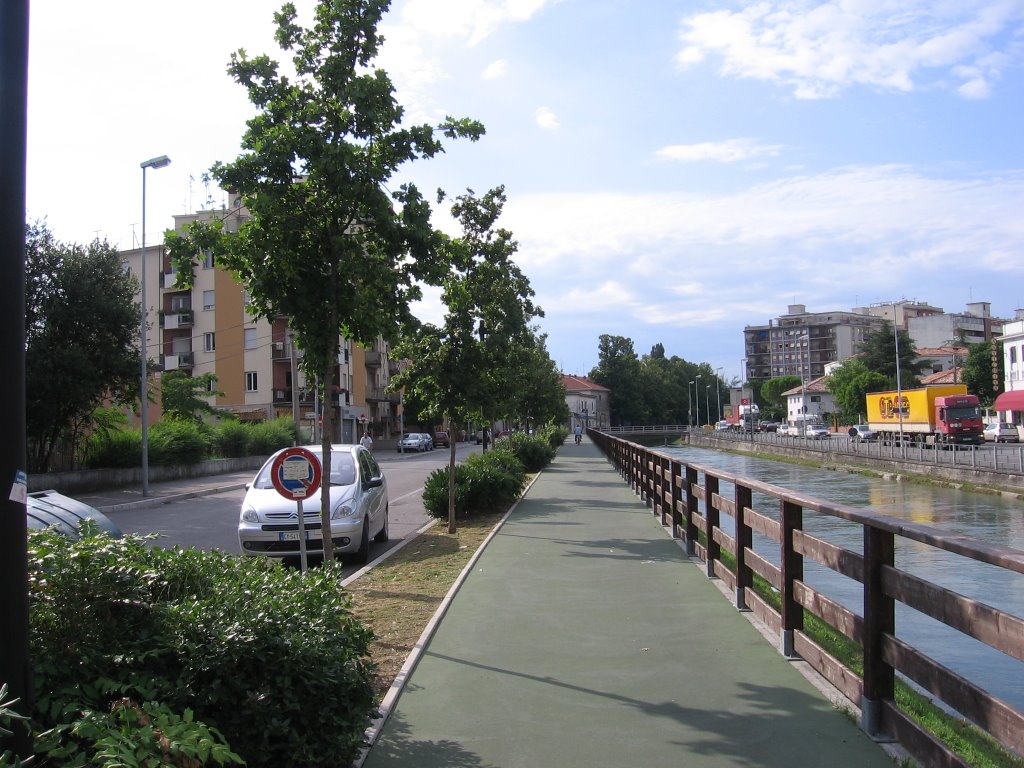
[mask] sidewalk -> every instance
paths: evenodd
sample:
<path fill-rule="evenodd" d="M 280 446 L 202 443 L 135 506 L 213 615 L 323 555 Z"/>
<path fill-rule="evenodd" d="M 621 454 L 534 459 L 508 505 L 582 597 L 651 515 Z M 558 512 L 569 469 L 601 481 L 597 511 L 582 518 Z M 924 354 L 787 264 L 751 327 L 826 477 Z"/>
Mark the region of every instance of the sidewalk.
<path fill-rule="evenodd" d="M 553 465 L 543 472 L 483 552 L 426 647 L 364 764 L 365 768 L 521 767 L 687 766 L 827 766 L 831 768 L 892 766 L 892 762 L 787 661 L 689 560 L 590 442 L 564 445 Z"/>
<path fill-rule="evenodd" d="M 239 472 L 150 483 L 148 495 L 144 496 L 140 485 L 103 490 L 75 493 L 74 498 L 97 509 L 105 514 L 133 509 L 142 509 L 169 503 L 173 501 L 207 495 L 241 488 L 252 479 L 256 471 L 251 469 Z"/>

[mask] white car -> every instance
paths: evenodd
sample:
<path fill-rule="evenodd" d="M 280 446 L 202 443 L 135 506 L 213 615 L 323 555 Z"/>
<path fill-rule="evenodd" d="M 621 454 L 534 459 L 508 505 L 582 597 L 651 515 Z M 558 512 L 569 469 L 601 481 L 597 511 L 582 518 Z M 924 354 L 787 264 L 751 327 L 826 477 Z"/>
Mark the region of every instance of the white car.
<path fill-rule="evenodd" d="M 847 431 L 852 442 L 860 442 L 873 440 L 878 436 L 868 425 L 862 424 L 850 426 Z"/>
<path fill-rule="evenodd" d="M 322 555 L 321 518 L 321 496 L 324 488 L 329 488 L 331 515 L 331 533 L 335 555 L 348 555 L 361 564 L 367 562 L 371 540 L 385 543 L 388 539 L 388 495 L 385 477 L 371 453 L 360 445 L 337 444 L 331 447 L 331 478 L 323 478 L 320 490 L 303 500 L 302 507 L 308 555 Z M 299 555 L 298 503 L 278 493 L 271 478 L 273 463 L 280 451 L 270 457 L 249 484 L 242 503 L 238 528 L 239 543 L 243 553 L 254 556 L 293 557 Z M 322 461 L 321 445 L 305 447 Z"/>
<path fill-rule="evenodd" d="M 987 425 L 984 429 L 983 433 L 985 441 L 1000 442 L 1019 442 L 1019 436 L 1017 427 L 1012 424 L 1004 422 L 998 422 Z"/>
<path fill-rule="evenodd" d="M 806 439 L 830 439 L 831 433 L 827 425 L 821 424 L 807 424 L 805 430 L 804 435 Z"/>
<path fill-rule="evenodd" d="M 398 443 L 397 450 L 401 453 L 413 451 L 418 452 L 422 452 L 433 449 L 432 440 L 428 435 L 420 433 L 406 433 Z"/>

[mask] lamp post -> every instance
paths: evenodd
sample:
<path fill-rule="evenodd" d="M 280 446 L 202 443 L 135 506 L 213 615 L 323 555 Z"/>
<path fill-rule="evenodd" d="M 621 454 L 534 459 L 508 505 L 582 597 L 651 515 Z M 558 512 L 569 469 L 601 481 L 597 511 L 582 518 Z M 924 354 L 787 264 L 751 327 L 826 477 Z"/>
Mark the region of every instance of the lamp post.
<path fill-rule="evenodd" d="M 709 395 L 709 391 L 712 384 L 707 384 L 705 391 L 705 399 L 706 411 L 708 419 L 710 423 Z"/>
<path fill-rule="evenodd" d="M 696 425 L 699 429 L 701 425 L 699 411 L 699 382 L 703 376 L 697 374 L 695 382 L 695 391 L 696 419 Z"/>
<path fill-rule="evenodd" d="M 140 403 L 142 495 L 147 497 L 149 489 L 148 466 L 148 395 L 147 388 L 148 378 L 147 361 L 148 353 L 146 277 L 146 171 L 150 168 L 157 169 L 165 167 L 170 164 L 170 159 L 165 154 L 142 162 L 140 166 L 142 170 L 142 228 L 140 261 L 141 295 L 140 354 L 141 359 L 140 372 Z"/>
<path fill-rule="evenodd" d="M 716 421 L 720 421 L 723 417 L 721 402 L 721 372 L 724 367 L 720 367 L 715 370 L 718 375 L 718 380 L 716 383 L 718 414 Z"/>
<path fill-rule="evenodd" d="M 900 367 L 898 329 L 896 323 L 896 306 L 894 302 L 893 306 L 893 312 L 894 340 L 895 346 L 895 358 L 897 393 L 897 410 L 899 418 L 899 441 L 902 451 L 903 441 L 903 412 Z"/>
<path fill-rule="evenodd" d="M 691 380 L 688 384 L 688 428 L 693 426 L 693 396 L 692 392 L 696 381 Z"/>

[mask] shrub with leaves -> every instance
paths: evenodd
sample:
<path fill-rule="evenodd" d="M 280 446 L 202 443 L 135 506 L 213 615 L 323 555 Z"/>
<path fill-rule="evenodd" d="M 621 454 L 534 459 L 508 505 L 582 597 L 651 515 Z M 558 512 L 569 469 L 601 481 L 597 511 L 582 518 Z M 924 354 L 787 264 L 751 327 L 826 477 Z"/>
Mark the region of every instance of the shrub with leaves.
<path fill-rule="evenodd" d="M 514 432 L 506 437 L 499 439 L 496 444 L 496 449 L 506 448 L 512 452 L 521 463 L 527 472 L 536 473 L 551 463 L 555 456 L 555 449 L 548 440 L 539 435 L 532 435 L 522 432 Z"/>
<path fill-rule="evenodd" d="M 121 468 L 138 466 L 141 462 L 141 431 L 136 429 L 116 429 L 93 433 L 90 437 L 87 452 L 87 466 L 94 468 Z"/>
<path fill-rule="evenodd" d="M 293 419 L 279 418 L 270 421 L 254 423 L 249 428 L 249 444 L 248 449 L 249 455 L 260 456 L 268 456 L 279 449 L 293 445 L 296 437 Z"/>
<path fill-rule="evenodd" d="M 206 426 L 193 421 L 171 418 L 166 418 L 152 426 L 149 432 L 149 452 L 150 462 L 157 465 L 186 465 L 201 462 L 209 453 L 210 440 Z"/>
<path fill-rule="evenodd" d="M 226 420 L 217 425 L 214 431 L 214 443 L 216 451 L 220 456 L 228 458 L 236 458 L 248 456 L 251 430 L 244 424 L 236 420 Z"/>
<path fill-rule="evenodd" d="M 112 702 L 127 697 L 137 701 L 159 701 L 171 714 L 192 710 L 197 718 L 217 729 L 249 766 L 331 766 L 349 764 L 357 754 L 374 709 L 368 656 L 371 632 L 352 617 L 348 596 L 340 589 L 340 571 L 333 562 L 303 574 L 261 558 L 244 558 L 221 553 L 153 547 L 142 537 L 106 538 L 87 525 L 81 541 L 71 542 L 50 531 L 29 533 L 31 642 L 36 674 L 36 721 L 47 729 L 70 722 L 78 711 L 106 711 Z"/>
<path fill-rule="evenodd" d="M 553 424 L 549 424 L 540 429 L 538 433 L 541 437 L 547 441 L 552 448 L 556 449 L 563 445 L 569 434 L 569 430 L 565 426 Z"/>
<path fill-rule="evenodd" d="M 455 466 L 455 505 L 456 516 L 495 511 L 514 502 L 521 494 L 526 481 L 526 473 L 522 465 L 512 452 L 507 450 L 492 450 L 485 454 L 470 456 L 465 463 Z M 427 513 L 434 517 L 445 518 L 448 514 L 448 466 L 436 470 L 428 477 L 424 487 L 423 502 Z"/>

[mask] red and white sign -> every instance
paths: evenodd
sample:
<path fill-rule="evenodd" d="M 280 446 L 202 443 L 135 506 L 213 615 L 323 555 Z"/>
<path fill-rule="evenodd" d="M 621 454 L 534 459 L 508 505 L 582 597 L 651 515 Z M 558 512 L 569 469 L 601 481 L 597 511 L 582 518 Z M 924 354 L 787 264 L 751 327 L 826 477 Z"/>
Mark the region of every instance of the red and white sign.
<path fill-rule="evenodd" d="M 319 459 L 308 449 L 300 447 L 294 447 L 283 450 L 274 460 L 271 471 L 271 479 L 275 489 L 288 500 L 300 501 L 314 494 L 320 488 L 322 477 L 322 468 Z"/>

